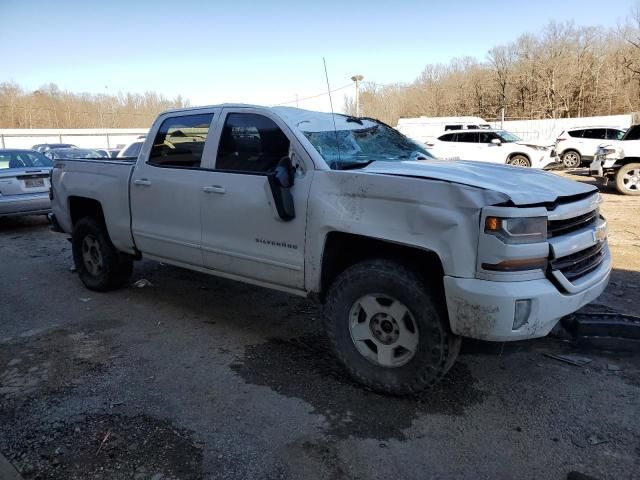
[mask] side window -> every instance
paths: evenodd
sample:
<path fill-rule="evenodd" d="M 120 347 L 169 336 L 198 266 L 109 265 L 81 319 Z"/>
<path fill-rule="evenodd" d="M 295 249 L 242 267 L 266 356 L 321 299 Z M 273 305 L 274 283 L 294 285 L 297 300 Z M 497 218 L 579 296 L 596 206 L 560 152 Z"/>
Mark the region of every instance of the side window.
<path fill-rule="evenodd" d="M 605 139 L 606 135 L 606 129 L 602 128 L 598 128 L 596 129 L 588 129 L 584 130 L 583 138 L 592 139 Z"/>
<path fill-rule="evenodd" d="M 624 135 L 624 131 L 616 129 L 607 129 L 607 132 L 606 139 L 613 140 L 620 140 Z"/>
<path fill-rule="evenodd" d="M 277 125 L 269 118 L 259 114 L 237 113 L 232 113 L 227 116 L 220 140 L 216 163 L 216 169 L 238 172 L 250 172 L 265 173 L 274 170 L 280 160 L 288 155 L 290 143 L 287 137 Z"/>
<path fill-rule="evenodd" d="M 479 133 L 480 137 L 480 143 L 490 144 L 493 139 L 497 139 L 498 138 L 496 134 L 492 132 L 481 132 Z"/>
<path fill-rule="evenodd" d="M 622 139 L 627 140 L 640 140 L 640 125 L 635 125 L 637 126 L 632 126 L 627 132 L 624 138 Z"/>
<path fill-rule="evenodd" d="M 459 142 L 470 143 L 479 143 L 479 132 L 467 132 L 463 133 L 458 133 L 457 136 L 457 141 Z"/>
<path fill-rule="evenodd" d="M 574 130 L 566 132 L 572 137 L 577 138 L 582 138 L 582 137 L 584 130 Z"/>
<path fill-rule="evenodd" d="M 453 138 L 455 134 L 446 134 L 439 137 L 438 140 L 446 142 L 450 142 L 453 141 Z"/>
<path fill-rule="evenodd" d="M 156 166 L 197 168 L 201 167 L 201 161 L 205 143 L 213 117 L 213 113 L 166 118 L 161 125 L 155 137 L 149 158 L 148 163 Z"/>
<path fill-rule="evenodd" d="M 444 131 L 456 130 L 460 130 L 462 129 L 462 125 L 445 125 Z"/>
<path fill-rule="evenodd" d="M 477 125 L 467 125 L 466 128 L 469 129 L 477 129 L 480 127 Z"/>

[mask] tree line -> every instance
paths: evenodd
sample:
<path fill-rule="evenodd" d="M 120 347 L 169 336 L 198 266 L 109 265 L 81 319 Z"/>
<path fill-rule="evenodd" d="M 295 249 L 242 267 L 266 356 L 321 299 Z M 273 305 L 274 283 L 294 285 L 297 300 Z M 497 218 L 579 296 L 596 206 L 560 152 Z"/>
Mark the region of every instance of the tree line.
<path fill-rule="evenodd" d="M 640 111 L 640 2 L 638 2 L 623 26 L 606 30 L 599 27 L 578 27 L 570 23 L 550 23 L 538 34 L 524 34 L 514 42 L 492 48 L 483 62 L 469 57 L 453 59 L 449 64 L 428 64 L 420 76 L 410 84 L 377 85 L 373 83 L 363 83 L 360 94 L 360 115 L 378 118 L 394 126 L 401 117 L 433 116 L 478 116 L 488 120 L 500 119 L 503 110 L 506 119 L 532 119 L 577 117 L 619 114 Z M 345 111 L 355 114 L 354 100 L 345 97 Z"/>
<path fill-rule="evenodd" d="M 56 84 L 50 84 L 33 91 L 27 91 L 14 83 L 1 83 L 0 88 L 0 128 L 148 128 L 159 112 L 167 109 L 184 107 L 189 105 L 188 101 L 179 96 L 174 99 L 168 99 L 154 91 L 142 94 L 120 93 L 116 95 L 104 94 L 74 93 L 61 90 Z"/>

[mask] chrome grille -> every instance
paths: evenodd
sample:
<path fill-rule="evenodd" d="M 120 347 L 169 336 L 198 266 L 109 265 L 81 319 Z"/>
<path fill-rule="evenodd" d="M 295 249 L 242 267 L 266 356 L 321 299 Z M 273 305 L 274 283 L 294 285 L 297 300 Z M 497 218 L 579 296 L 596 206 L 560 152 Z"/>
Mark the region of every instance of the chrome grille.
<path fill-rule="evenodd" d="M 592 226 L 596 224 L 598 216 L 598 211 L 597 209 L 582 215 L 568 219 L 556 220 L 549 220 L 547 227 L 547 235 L 549 238 L 556 237 L 560 235 L 564 235 L 580 229 Z"/>
<path fill-rule="evenodd" d="M 593 246 L 570 255 L 565 256 L 551 261 L 550 264 L 552 270 L 558 270 L 570 281 L 577 279 L 596 269 L 605 258 L 605 242 L 601 242 Z"/>

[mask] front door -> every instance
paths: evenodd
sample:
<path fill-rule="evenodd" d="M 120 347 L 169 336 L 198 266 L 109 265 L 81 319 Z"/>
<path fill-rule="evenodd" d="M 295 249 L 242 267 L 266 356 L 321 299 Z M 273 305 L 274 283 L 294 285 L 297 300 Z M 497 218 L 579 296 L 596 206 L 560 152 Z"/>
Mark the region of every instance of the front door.
<path fill-rule="evenodd" d="M 203 153 L 211 125 L 220 109 L 191 115 L 182 113 L 162 119 L 157 131 L 151 133 L 154 137 L 151 146 L 147 141 L 141 155 L 148 160 L 137 165 L 132 176 L 130 189 L 131 197 L 132 230 L 137 248 L 145 254 L 169 261 L 202 267 L 203 262 L 201 248 L 201 203 L 205 194 L 203 190 L 206 180 L 203 174 L 208 160 Z M 146 149 L 151 149 L 147 157 Z"/>
<path fill-rule="evenodd" d="M 306 205 L 313 172 L 311 161 L 286 126 L 277 116 L 250 108 L 224 109 L 217 134 L 218 144 L 214 171 L 205 172 L 207 193 L 202 201 L 202 247 L 205 267 L 232 276 L 297 289 L 304 288 L 304 248 L 306 221 Z M 273 171 L 281 159 L 289 156 L 297 167 L 292 191 L 296 217 L 289 221 L 283 221 L 278 215 L 268 183 L 268 173 Z"/>

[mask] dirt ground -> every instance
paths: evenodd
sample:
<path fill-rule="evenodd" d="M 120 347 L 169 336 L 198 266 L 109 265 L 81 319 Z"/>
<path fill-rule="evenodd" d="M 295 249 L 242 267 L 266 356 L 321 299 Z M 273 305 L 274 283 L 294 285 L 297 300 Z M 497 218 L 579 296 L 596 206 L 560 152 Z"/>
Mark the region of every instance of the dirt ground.
<path fill-rule="evenodd" d="M 70 246 L 64 236 L 50 232 L 43 218 L 0 219 L 0 451 L 26 479 L 305 479 L 380 478 L 566 479 L 579 473 L 599 479 L 634 479 L 640 470 L 640 356 L 574 349 L 555 337 L 503 345 L 465 341 L 459 360 L 445 380 L 432 390 L 414 398 L 390 398 L 366 391 L 346 378 L 330 356 L 322 336 L 319 307 L 311 301 L 146 261 L 137 263 L 132 281 L 145 278 L 153 285 L 100 294 L 86 290 L 71 270 Z M 603 211 L 608 220 L 615 269 L 608 290 L 587 309 L 605 308 L 640 316 L 640 198 L 623 197 L 607 189 Z M 547 357 L 548 353 L 571 353 L 591 359 L 582 369 Z"/>

